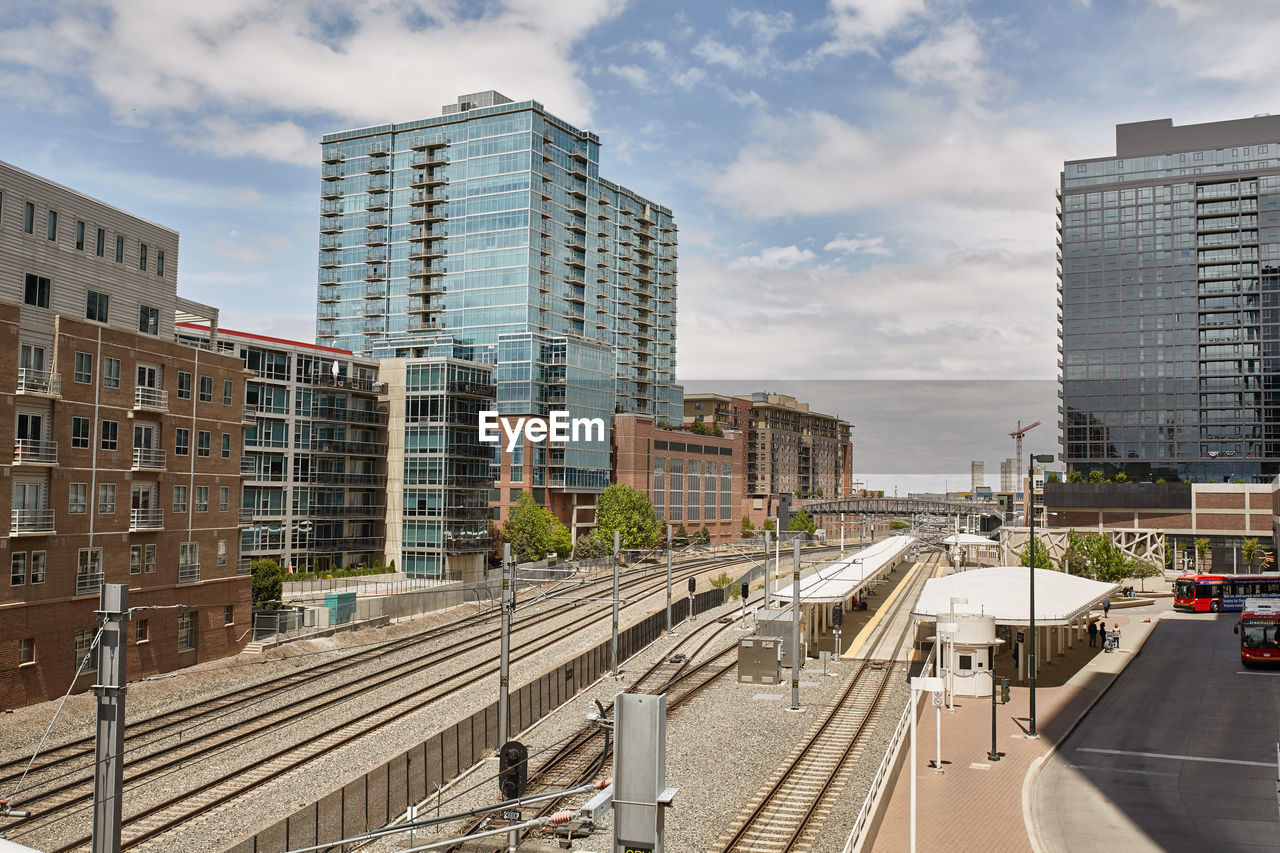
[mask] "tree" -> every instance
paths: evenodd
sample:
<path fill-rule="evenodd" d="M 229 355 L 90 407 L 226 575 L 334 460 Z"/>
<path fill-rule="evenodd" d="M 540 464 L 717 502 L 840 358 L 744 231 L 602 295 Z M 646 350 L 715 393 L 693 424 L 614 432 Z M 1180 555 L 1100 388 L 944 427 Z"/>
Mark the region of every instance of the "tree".
<path fill-rule="evenodd" d="M 1074 530 L 1069 530 L 1068 535 L 1068 541 L 1067 546 L 1059 563 L 1059 569 L 1068 574 L 1079 576 L 1084 576 L 1088 574 L 1088 568 L 1083 547 L 1083 538 Z"/>
<path fill-rule="evenodd" d="M 683 523 L 681 523 L 673 530 L 673 544 L 684 545 L 689 544 L 689 538 L 687 530 Z"/>
<path fill-rule="evenodd" d="M 1090 534 L 1081 539 L 1081 547 L 1084 554 L 1086 573 L 1099 581 L 1107 583 L 1117 583 L 1128 577 L 1131 566 L 1131 560 L 1111 538 L 1104 534 Z"/>
<path fill-rule="evenodd" d="M 270 610 L 280 609 L 281 604 L 284 574 L 282 569 L 276 561 L 271 559 L 260 559 L 252 562 L 250 566 L 252 577 L 252 600 L 254 606 Z"/>
<path fill-rule="evenodd" d="M 709 529 L 704 525 L 695 535 L 695 540 L 698 544 L 705 545 L 709 545 L 711 540 L 711 535 Z"/>
<path fill-rule="evenodd" d="M 577 560 L 595 559 L 606 556 L 611 552 L 611 543 L 607 547 L 594 529 L 578 536 L 573 551 L 573 558 Z"/>
<path fill-rule="evenodd" d="M 615 530 L 621 533 L 621 548 L 625 550 L 643 550 L 656 547 L 663 532 L 651 502 L 645 494 L 627 485 L 618 484 L 609 486 L 602 492 L 597 501 L 595 515 L 598 534 L 611 549 Z"/>
<path fill-rule="evenodd" d="M 1200 565 L 1199 570 L 1202 571 L 1206 568 L 1207 558 L 1211 541 L 1206 537 L 1199 537 L 1194 540 L 1194 545 Z"/>
<path fill-rule="evenodd" d="M 761 530 L 767 532 L 776 532 L 776 525 L 773 518 L 766 518 Z"/>
<path fill-rule="evenodd" d="M 811 536 L 816 530 L 816 523 L 811 514 L 806 510 L 802 508 L 792 514 L 790 520 L 788 529 L 792 531 L 803 532 Z"/>
<path fill-rule="evenodd" d="M 1260 548 L 1256 538 L 1246 538 L 1242 544 L 1241 551 L 1241 555 L 1248 565 L 1251 572 L 1253 571 L 1254 563 L 1260 552 Z"/>
<path fill-rule="evenodd" d="M 753 536 L 755 533 L 755 527 L 749 516 L 744 514 L 741 524 L 741 535 L 743 539 Z"/>
<path fill-rule="evenodd" d="M 1161 576 L 1164 571 L 1154 563 L 1147 560 L 1135 559 L 1131 561 L 1128 577 L 1140 579 L 1142 590 L 1145 591 L 1145 578 Z"/>
<path fill-rule="evenodd" d="M 1048 549 L 1042 540 L 1038 536 L 1035 541 L 1035 567 L 1041 569 L 1046 569 L 1051 570 L 1054 568 L 1049 553 Z M 1031 567 L 1031 554 L 1030 543 L 1028 547 L 1024 548 L 1019 558 L 1019 565 L 1026 567 Z"/>
<path fill-rule="evenodd" d="M 1083 476 L 1080 471 L 1071 471 L 1067 476 L 1067 483 L 1081 483 L 1083 480 Z"/>
<path fill-rule="evenodd" d="M 1098 469 L 1091 469 L 1088 474 L 1088 482 L 1093 483 L 1101 483 L 1106 480 L 1102 471 Z"/>
<path fill-rule="evenodd" d="M 1059 472 L 1055 471 L 1050 471 L 1046 473 L 1046 482 L 1051 483 L 1056 483 L 1060 482 L 1060 476 Z"/>
<path fill-rule="evenodd" d="M 1118 483 L 1124 483 L 1128 482 L 1128 475 L 1122 471 L 1118 472 L 1111 478 L 1113 482 Z"/>
<path fill-rule="evenodd" d="M 539 561 L 553 552 L 567 557 L 572 547 L 568 530 L 551 512 L 536 503 L 530 493 L 522 490 L 519 494 L 516 505 L 511 509 L 509 517 L 502 529 L 503 540 L 511 544 L 517 562 Z"/>

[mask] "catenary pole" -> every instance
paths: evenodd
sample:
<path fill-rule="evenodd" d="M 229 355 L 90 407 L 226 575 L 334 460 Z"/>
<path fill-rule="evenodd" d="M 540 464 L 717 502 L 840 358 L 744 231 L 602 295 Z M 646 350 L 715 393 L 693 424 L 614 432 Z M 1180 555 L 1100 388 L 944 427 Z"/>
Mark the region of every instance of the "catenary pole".
<path fill-rule="evenodd" d="M 619 676 L 618 643 L 619 617 L 619 565 L 620 543 L 620 531 L 614 530 L 613 556 L 612 599 L 612 676 L 616 678 Z"/>
<path fill-rule="evenodd" d="M 501 599 L 500 688 L 498 715 L 499 745 L 506 743 L 509 738 L 509 681 L 511 620 L 515 602 L 512 551 L 510 543 L 503 543 L 503 574 Z"/>
<path fill-rule="evenodd" d="M 94 777 L 94 801 L 91 848 L 92 853 L 118 853 L 121 846 L 123 765 L 122 760 L 125 718 L 125 700 L 127 689 L 125 624 L 129 617 L 127 584 L 105 584 L 100 589 L 100 605 L 97 614 L 103 626 L 99 643 L 98 683 L 93 686 L 97 699 L 96 759 Z"/>

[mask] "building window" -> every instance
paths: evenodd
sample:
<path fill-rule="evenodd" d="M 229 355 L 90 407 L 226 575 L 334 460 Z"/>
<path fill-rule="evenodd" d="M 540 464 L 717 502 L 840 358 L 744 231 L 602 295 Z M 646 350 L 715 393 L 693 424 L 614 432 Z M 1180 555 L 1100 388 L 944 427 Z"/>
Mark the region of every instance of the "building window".
<path fill-rule="evenodd" d="M 57 237 L 57 230 L 58 216 L 57 211 L 49 210 L 47 220 L 47 239 L 50 241 L 56 241 Z"/>
<path fill-rule="evenodd" d="M 115 261 L 118 263 L 123 263 L 124 257 L 125 239 L 123 235 L 117 235 L 115 247 Z"/>
<path fill-rule="evenodd" d="M 209 503 L 209 486 L 196 486 L 194 492 L 194 511 L 203 513 L 208 511 Z"/>
<path fill-rule="evenodd" d="M 177 377 L 177 397 L 180 399 L 190 399 L 192 395 L 192 373 L 179 370 Z"/>
<path fill-rule="evenodd" d="M 157 564 L 157 548 L 156 544 L 146 544 L 144 547 L 144 573 L 155 573 Z"/>
<path fill-rule="evenodd" d="M 230 433 L 222 433 L 221 438 L 221 457 L 225 459 L 230 459 Z"/>
<path fill-rule="evenodd" d="M 68 512 L 72 514 L 85 514 L 87 510 L 88 483 L 71 483 L 69 486 L 69 503 Z"/>
<path fill-rule="evenodd" d="M 229 487 L 225 486 L 219 486 L 219 512 L 227 512 L 229 509 Z"/>
<path fill-rule="evenodd" d="M 95 548 L 84 548 L 78 550 L 78 565 L 77 569 L 78 575 L 85 576 L 102 575 L 102 547 Z"/>
<path fill-rule="evenodd" d="M 72 422 L 72 439 L 71 443 L 73 448 L 88 448 L 90 440 L 90 431 L 91 427 L 89 418 L 79 417 L 73 417 Z"/>
<path fill-rule="evenodd" d="M 76 225 L 75 249 L 83 251 L 85 242 L 85 234 L 86 226 L 84 221 L 77 220 Z"/>
<path fill-rule="evenodd" d="M 163 250 L 157 250 L 156 267 L 156 275 L 162 277 L 164 274 L 164 265 L 165 255 Z"/>
<path fill-rule="evenodd" d="M 130 545 L 130 556 L 129 573 L 132 575 L 141 574 L 142 570 L 143 550 L 143 546 L 138 544 Z"/>
<path fill-rule="evenodd" d="M 26 552 L 14 552 L 11 556 L 11 586 L 21 586 L 26 583 L 27 567 Z"/>
<path fill-rule="evenodd" d="M 93 353 L 75 352 L 74 371 L 73 375 L 75 383 L 88 384 L 92 384 L 92 367 Z"/>
<path fill-rule="evenodd" d="M 197 436 L 197 455 L 201 457 L 209 457 L 211 450 L 211 432 L 200 429 Z"/>
<path fill-rule="evenodd" d="M 98 322 L 106 323 L 108 318 L 108 313 L 109 295 L 90 290 L 87 294 L 86 307 L 86 319 Z"/>
<path fill-rule="evenodd" d="M 139 254 L 138 269 L 142 271 L 146 271 L 148 264 L 148 246 L 144 243 L 140 243 L 139 248 Z"/>
<path fill-rule="evenodd" d="M 184 485 L 175 485 L 173 488 L 173 512 L 178 513 L 186 513 L 188 502 L 188 487 Z"/>
<path fill-rule="evenodd" d="M 29 273 L 25 275 L 24 296 L 25 304 L 43 308 L 49 308 L 50 279 Z"/>
<path fill-rule="evenodd" d="M 96 238 L 95 253 L 97 257 L 105 257 L 105 230 L 102 228 L 96 228 Z"/>
<path fill-rule="evenodd" d="M 190 651 L 196 649 L 196 625 L 194 613 L 185 613 L 178 616 L 178 651 Z"/>
<path fill-rule="evenodd" d="M 139 317 L 139 331 L 145 333 L 154 335 L 158 335 L 158 320 L 159 314 L 158 309 L 140 304 Z"/>
<path fill-rule="evenodd" d="M 199 398 L 201 402 L 211 402 L 213 393 L 213 381 L 211 377 L 205 376 L 199 377 Z"/>
<path fill-rule="evenodd" d="M 35 662 L 35 637 L 23 638 L 19 641 L 19 665 L 30 664 Z"/>
<path fill-rule="evenodd" d="M 98 509 L 98 514 L 114 514 L 116 510 L 116 484 L 112 483 L 103 483 L 99 484 Z"/>
<path fill-rule="evenodd" d="M 224 605 L 224 624 L 229 625 L 233 624 L 234 609 L 233 605 Z"/>
<path fill-rule="evenodd" d="M 30 574 L 30 580 L 31 584 L 40 584 L 45 582 L 46 578 L 47 551 L 34 551 L 31 553 Z"/>
<path fill-rule="evenodd" d="M 24 229 L 25 233 L 34 234 L 34 227 L 35 207 L 33 203 L 27 202 L 24 207 Z"/>
<path fill-rule="evenodd" d="M 149 623 L 148 619 L 137 619 L 135 622 L 135 641 L 141 643 L 149 641 Z"/>
<path fill-rule="evenodd" d="M 175 455 L 184 456 L 189 455 L 190 430 L 187 428 L 175 428 Z"/>
<path fill-rule="evenodd" d="M 224 388 L 223 401 L 224 405 L 228 406 L 232 405 L 233 397 L 233 382 L 230 380 L 224 380 Z"/>
<path fill-rule="evenodd" d="M 103 386 L 110 388 L 120 388 L 120 360 L 116 358 L 108 357 L 103 358 Z"/>
<path fill-rule="evenodd" d="M 77 630 L 75 634 L 75 667 L 78 672 L 83 665 L 84 671 L 96 671 L 97 667 L 96 659 L 91 653 L 97 630 L 91 629 L 86 630 Z"/>
<path fill-rule="evenodd" d="M 217 565 L 221 566 L 226 564 L 227 558 L 227 540 L 221 539 L 217 541 Z"/>
<path fill-rule="evenodd" d="M 118 421 L 104 420 L 101 423 L 100 435 L 101 441 L 101 449 L 114 451 L 118 449 Z"/>

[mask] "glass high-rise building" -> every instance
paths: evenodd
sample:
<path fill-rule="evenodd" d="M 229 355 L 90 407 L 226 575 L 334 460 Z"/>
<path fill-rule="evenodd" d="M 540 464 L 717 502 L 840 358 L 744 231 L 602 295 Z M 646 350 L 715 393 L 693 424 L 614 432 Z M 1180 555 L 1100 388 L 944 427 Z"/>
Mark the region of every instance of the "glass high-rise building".
<path fill-rule="evenodd" d="M 676 230 L 670 210 L 599 176 L 600 138 L 554 117 L 535 101 L 516 102 L 491 91 L 461 96 L 438 117 L 328 134 L 323 139 L 317 342 L 367 355 L 427 347 L 438 337 L 472 348 L 477 360 L 498 366 L 498 400 L 512 399 L 502 388 L 511 376 L 549 375 L 536 358 L 543 347 L 513 343 L 516 339 L 578 341 L 582 351 L 608 350 L 610 398 L 601 408 L 645 413 L 677 423 L 681 416 L 681 390 L 674 382 L 676 347 Z M 607 366 L 597 357 L 583 355 L 582 366 L 589 375 Z M 511 353 L 527 352 L 527 370 L 512 365 Z M 568 398 L 572 389 L 550 397 Z"/>
<path fill-rule="evenodd" d="M 1124 472 L 1132 479 L 1191 479 L 1198 482 L 1269 481 L 1280 471 L 1280 116 L 1262 117 L 1175 127 L 1169 119 L 1117 125 L 1115 156 L 1066 161 L 1058 190 L 1060 406 L 1064 458 L 1070 471 Z"/>

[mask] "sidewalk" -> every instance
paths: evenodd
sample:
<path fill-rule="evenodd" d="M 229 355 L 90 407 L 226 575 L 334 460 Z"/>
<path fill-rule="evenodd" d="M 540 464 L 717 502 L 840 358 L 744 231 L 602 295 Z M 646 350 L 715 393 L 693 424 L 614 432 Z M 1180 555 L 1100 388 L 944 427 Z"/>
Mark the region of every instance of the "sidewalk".
<path fill-rule="evenodd" d="M 1060 743 L 1138 651 L 1150 633 L 1155 621 L 1168 608 L 1159 606 L 1112 610 L 1106 624 L 1120 627 L 1122 636 L 1120 652 L 1109 654 L 1088 646 L 1088 637 L 1041 667 L 1036 694 L 1038 739 L 1024 736 L 1029 719 L 1029 690 L 1009 672 L 1010 655 L 998 656 L 997 675 L 1012 677 L 1011 702 L 996 706 L 998 749 L 1005 755 L 994 763 L 987 758 L 991 745 L 991 697 L 956 699 L 954 712 L 941 711 L 943 774 L 933 772 L 937 714 L 926 698 L 917 727 L 917 850 L 926 853 L 933 851 L 1015 851 L 1021 853 L 1034 850 L 1027 828 L 1029 804 L 1024 801 L 1024 784 L 1056 744 Z M 909 850 L 909 753 L 895 779 L 881 823 L 865 849 L 893 853 Z"/>

